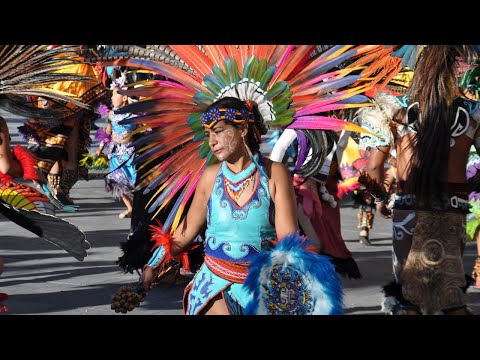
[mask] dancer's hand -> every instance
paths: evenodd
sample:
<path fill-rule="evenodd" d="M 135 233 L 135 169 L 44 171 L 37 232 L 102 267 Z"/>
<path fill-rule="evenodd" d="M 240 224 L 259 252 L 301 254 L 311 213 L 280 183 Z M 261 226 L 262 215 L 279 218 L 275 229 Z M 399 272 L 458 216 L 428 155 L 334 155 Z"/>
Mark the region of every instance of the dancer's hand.
<path fill-rule="evenodd" d="M 380 213 L 380 216 L 386 219 L 388 219 L 392 218 L 392 211 L 386 206 L 385 202 L 381 202 L 376 204 L 376 210 L 379 215 Z"/>
<path fill-rule="evenodd" d="M 152 267 L 148 266 L 146 266 L 143 271 L 142 275 L 140 277 L 139 282 L 143 284 L 145 291 L 149 291 L 151 289 L 155 287 L 155 285 L 154 280 L 157 278 L 158 274 L 158 270 Z"/>

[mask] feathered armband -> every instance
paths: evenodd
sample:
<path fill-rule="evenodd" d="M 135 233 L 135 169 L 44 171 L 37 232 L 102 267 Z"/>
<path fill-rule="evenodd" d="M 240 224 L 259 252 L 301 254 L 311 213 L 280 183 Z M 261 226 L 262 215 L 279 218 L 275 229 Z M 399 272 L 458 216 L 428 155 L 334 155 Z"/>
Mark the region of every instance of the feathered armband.
<path fill-rule="evenodd" d="M 159 226 L 153 225 L 149 225 L 152 232 L 152 236 L 151 241 L 156 242 L 152 248 L 153 254 L 148 262 L 145 266 L 149 266 L 153 268 L 159 268 L 161 269 L 172 261 L 172 260 L 177 261 L 182 264 L 183 269 L 188 272 L 190 269 L 190 265 L 188 255 L 186 251 L 183 252 L 176 256 L 171 256 L 171 247 L 172 237 L 168 231 L 164 232 L 162 231 L 163 225 L 158 221 Z"/>

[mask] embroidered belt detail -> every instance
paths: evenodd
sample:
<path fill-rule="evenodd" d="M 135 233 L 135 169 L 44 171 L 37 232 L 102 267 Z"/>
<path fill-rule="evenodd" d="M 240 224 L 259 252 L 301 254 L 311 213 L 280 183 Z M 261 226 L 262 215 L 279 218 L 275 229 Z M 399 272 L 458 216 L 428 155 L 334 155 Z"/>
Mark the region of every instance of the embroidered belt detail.
<path fill-rule="evenodd" d="M 446 194 L 442 199 L 435 199 L 432 205 L 432 210 L 442 210 L 446 211 L 450 210 L 454 210 L 466 213 L 468 213 L 470 209 L 469 201 L 468 200 L 456 195 L 451 196 Z M 414 203 L 415 197 L 411 194 L 407 194 L 401 195 L 397 194 L 395 198 L 395 208 L 400 209 L 404 208 L 411 209 L 415 209 Z"/>
<path fill-rule="evenodd" d="M 248 270 L 247 268 L 250 262 L 233 262 L 220 259 L 210 256 L 206 255 L 204 260 L 209 269 L 215 274 L 227 280 L 237 283 L 244 283 L 246 278 L 248 274 Z"/>

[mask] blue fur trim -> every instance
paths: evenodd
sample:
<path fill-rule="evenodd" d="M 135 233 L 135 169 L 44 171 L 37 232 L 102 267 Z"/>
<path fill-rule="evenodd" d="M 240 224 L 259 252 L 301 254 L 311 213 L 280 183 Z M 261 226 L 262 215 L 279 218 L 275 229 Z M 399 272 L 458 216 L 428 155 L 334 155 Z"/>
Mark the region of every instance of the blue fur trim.
<path fill-rule="evenodd" d="M 328 257 L 309 252 L 304 249 L 309 245 L 308 239 L 295 234 L 284 236 L 273 251 L 260 253 L 251 263 L 249 267 L 249 273 L 244 285 L 252 294 L 252 300 L 246 305 L 245 314 L 311 314 L 334 315 L 343 314 L 343 292 L 340 280 L 333 265 Z M 278 306 L 271 312 L 271 306 L 275 304 L 279 294 L 272 294 L 272 287 L 279 283 L 272 281 L 272 271 L 274 267 L 281 272 L 286 269 L 291 270 L 292 278 L 298 280 L 296 284 L 290 283 L 293 289 L 285 295 L 290 300 L 298 294 L 302 294 L 303 298 L 299 297 L 299 301 L 293 302 L 283 310 Z M 306 295 L 308 301 L 302 301 Z M 296 308 L 294 304 L 299 304 Z"/>

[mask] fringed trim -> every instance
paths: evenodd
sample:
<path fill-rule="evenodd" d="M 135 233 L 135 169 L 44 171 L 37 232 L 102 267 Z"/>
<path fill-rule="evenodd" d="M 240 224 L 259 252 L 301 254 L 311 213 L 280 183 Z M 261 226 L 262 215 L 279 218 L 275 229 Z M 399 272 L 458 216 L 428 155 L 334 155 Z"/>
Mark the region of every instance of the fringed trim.
<path fill-rule="evenodd" d="M 18 144 L 13 148 L 13 153 L 15 157 L 21 165 L 23 170 L 23 180 L 38 180 L 38 175 L 36 169 L 37 161 L 29 151 L 23 148 Z"/>
<path fill-rule="evenodd" d="M 121 199 L 123 195 L 125 195 L 131 198 L 133 198 L 133 193 L 131 189 L 124 185 L 109 179 L 109 177 L 105 178 L 105 188 L 107 192 L 112 193 L 113 197 L 119 200 Z"/>
<path fill-rule="evenodd" d="M 394 281 L 390 281 L 390 282 L 383 286 L 382 290 L 385 296 L 382 302 L 382 311 L 389 315 L 406 315 L 409 309 L 416 311 L 420 314 L 421 312 L 418 307 L 413 304 L 407 300 L 403 296 L 402 289 L 402 285 Z"/>
<path fill-rule="evenodd" d="M 395 281 L 391 281 L 382 287 L 382 289 L 385 296 L 382 302 L 382 311 L 390 315 L 406 315 L 408 310 L 414 310 L 419 314 L 423 314 L 419 307 L 407 300 L 403 296 L 402 289 L 402 285 L 395 282 Z M 465 293 L 466 293 L 469 287 L 475 284 L 475 280 L 467 274 L 465 274 L 466 285 L 460 289 Z M 442 312 L 439 312 L 435 314 L 442 314 Z"/>

